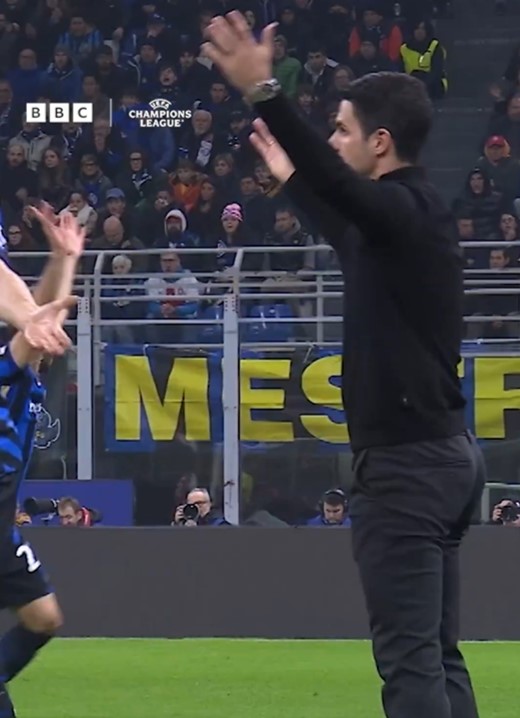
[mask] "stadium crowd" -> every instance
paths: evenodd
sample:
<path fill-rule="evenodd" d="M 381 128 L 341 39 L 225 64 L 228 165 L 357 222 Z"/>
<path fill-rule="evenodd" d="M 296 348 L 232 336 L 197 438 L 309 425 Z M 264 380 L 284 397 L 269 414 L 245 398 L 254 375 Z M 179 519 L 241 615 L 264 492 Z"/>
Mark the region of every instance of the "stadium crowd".
<path fill-rule="evenodd" d="M 210 320 L 218 310 L 212 303 L 201 303 L 198 295 L 219 286 L 235 258 L 232 248 L 243 246 L 311 247 L 325 240 L 306 218 L 288 203 L 282 190 L 248 143 L 252 111 L 198 53 L 204 30 L 213 15 L 237 7 L 243 10 L 254 33 L 273 20 L 280 22 L 276 42 L 276 76 L 302 113 L 326 136 L 332 134 L 338 100 L 353 78 L 378 70 L 399 70 L 420 76 L 434 101 L 441 100 L 447 88 L 444 48 L 435 34 L 432 17 L 447 10 L 447 4 L 424 0 L 402 3 L 336 0 L 249 0 L 235 3 L 224 0 L 117 0 L 95 3 L 60 0 L 8 0 L 0 6 L 0 145 L 3 157 L 0 179 L 0 195 L 4 232 L 14 266 L 26 275 L 38 274 L 42 260 L 16 257 L 17 252 L 45 249 L 45 239 L 31 221 L 27 206 L 41 200 L 76 214 L 88 232 L 88 249 L 116 251 L 105 270 L 114 274 L 106 288 L 103 315 L 105 319 L 190 318 L 204 311 Z M 332 253 L 283 252 L 248 254 L 242 266 L 247 272 L 274 271 L 285 281 L 266 280 L 262 290 L 301 291 L 309 271 L 334 267 Z M 28 123 L 25 112 L 27 102 L 92 102 L 95 118 L 92 125 Z M 127 325 L 106 330 L 108 341 L 146 340 L 199 341 L 192 328 L 169 326 L 138 331 Z M 145 108 L 154 99 L 168 100 L 171 108 L 192 115 L 178 127 L 143 127 L 129 110 Z M 250 304 L 257 314 L 309 315 L 308 303 L 290 300 L 258 309 L 258 301 Z M 176 249 L 218 248 L 217 254 L 177 254 Z M 164 250 L 159 257 L 134 253 L 142 248 Z M 84 273 L 93 270 L 92 257 L 82 264 Z M 151 301 L 131 302 L 129 298 L 148 295 Z M 290 335 L 287 323 L 275 339 Z M 136 284 L 136 273 L 153 276 Z"/>

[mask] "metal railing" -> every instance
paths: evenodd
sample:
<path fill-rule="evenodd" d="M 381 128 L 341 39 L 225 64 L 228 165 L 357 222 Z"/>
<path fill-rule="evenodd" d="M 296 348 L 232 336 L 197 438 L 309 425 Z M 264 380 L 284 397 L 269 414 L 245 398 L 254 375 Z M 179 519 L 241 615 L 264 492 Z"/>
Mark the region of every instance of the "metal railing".
<path fill-rule="evenodd" d="M 343 278 L 339 269 L 301 271 L 291 275 L 270 271 L 247 271 L 242 268 L 248 254 L 268 253 L 272 255 L 311 252 L 315 255 L 333 251 L 326 244 L 310 247 L 243 247 L 226 249 L 225 254 L 235 256 L 232 265 L 224 272 L 196 273 L 204 292 L 188 298 L 193 303 L 218 303 L 222 305 L 222 317 L 209 320 L 200 315 L 184 319 L 174 318 L 107 319 L 103 315 L 103 306 L 118 299 L 109 293 L 124 288 L 105 268 L 110 258 L 122 254 L 154 257 L 170 250 L 181 256 L 214 255 L 223 254 L 221 249 L 106 250 L 99 252 L 86 251 L 85 255 L 94 259 L 92 273 L 77 275 L 74 288 L 80 296 L 77 318 L 68 322 L 77 329 L 78 421 L 78 479 L 87 480 L 93 476 L 93 391 L 102 381 L 103 328 L 120 325 L 135 327 L 155 325 L 195 326 L 217 324 L 222 327 L 222 340 L 204 347 L 222 349 L 223 362 L 224 470 L 224 504 L 226 517 L 233 523 L 238 523 L 240 476 L 239 417 L 240 398 L 238 381 L 240 348 L 258 347 L 264 350 L 319 346 L 341 347 L 340 339 L 326 339 L 326 327 L 343 323 L 342 309 L 326 306 L 327 300 L 341 300 L 343 296 Z M 262 317 L 262 323 L 313 326 L 314 333 L 308 337 L 279 341 L 246 342 L 240 329 L 259 322 L 259 317 L 242 316 L 241 306 L 259 302 L 297 302 L 310 304 L 314 310 L 310 316 Z M 520 268 L 503 270 L 466 269 L 464 281 L 466 295 L 499 296 L 520 296 Z M 169 280 L 177 275 L 154 273 L 124 275 L 125 302 L 132 303 L 167 301 L 167 297 L 146 294 L 146 281 L 153 277 Z M 496 353 L 520 353 L 520 325 L 519 338 L 473 340 L 466 346 L 465 356 L 480 356 L 480 345 L 497 345 Z M 520 322 L 519 314 L 464 317 L 466 322 Z M 509 243 L 490 241 L 462 243 L 467 248 L 520 246 L 520 242 Z M 489 484 L 481 507 L 484 514 L 489 511 L 490 490 L 501 484 Z M 16 255 L 22 257 L 48 256 L 44 252 L 34 253 L 24 252 Z M 182 342 L 172 346 L 200 348 L 200 344 Z M 266 281 L 276 279 L 278 283 L 266 285 Z M 38 278 L 28 277 L 28 283 L 32 284 Z M 133 296 L 130 291 L 143 292 Z"/>

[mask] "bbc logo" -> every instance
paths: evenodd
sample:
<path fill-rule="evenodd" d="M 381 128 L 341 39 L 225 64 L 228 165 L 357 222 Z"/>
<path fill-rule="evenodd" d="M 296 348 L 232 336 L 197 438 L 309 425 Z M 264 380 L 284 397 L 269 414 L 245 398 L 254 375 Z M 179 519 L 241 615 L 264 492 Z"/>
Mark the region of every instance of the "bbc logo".
<path fill-rule="evenodd" d="M 27 123 L 42 123 L 59 124 L 71 122 L 81 124 L 93 123 L 93 103 L 27 103 L 26 108 L 26 119 Z"/>

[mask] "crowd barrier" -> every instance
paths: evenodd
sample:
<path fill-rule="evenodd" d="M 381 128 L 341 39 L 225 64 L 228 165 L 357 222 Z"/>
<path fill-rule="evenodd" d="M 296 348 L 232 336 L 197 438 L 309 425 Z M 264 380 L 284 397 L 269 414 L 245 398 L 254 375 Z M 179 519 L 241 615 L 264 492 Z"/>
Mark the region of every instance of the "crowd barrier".
<path fill-rule="evenodd" d="M 49 572 L 65 612 L 66 620 L 63 635 L 71 637 L 238 637 L 312 639 L 366 639 L 370 635 L 357 570 L 351 556 L 350 530 L 225 528 L 193 529 L 140 528 L 102 529 L 34 528 L 23 531 Z M 461 606 L 462 638 L 472 640 L 520 640 L 520 614 L 518 610 L 520 531 L 494 527 L 472 527 L 462 549 L 462 599 Z"/>
<path fill-rule="evenodd" d="M 333 357 L 341 353 L 342 277 L 337 269 L 298 272 L 296 284 L 281 273 L 245 271 L 244 266 L 249 253 L 312 252 L 317 257 L 327 257 L 331 248 L 321 245 L 309 248 L 291 247 L 232 248 L 225 250 L 236 258 L 227 271 L 197 274 L 204 283 L 204 292 L 189 299 L 199 304 L 219 308 L 208 316 L 170 319 L 105 319 L 103 307 L 114 300 L 109 291 L 122 287 L 109 272 L 110 259 L 122 251 L 86 252 L 86 259 L 91 260 L 92 272 L 78 276 L 76 287 L 80 298 L 77 317 L 69 323 L 75 342 L 73 370 L 77 383 L 74 411 L 78 480 L 90 480 L 99 475 L 99 457 L 114 451 L 115 432 L 110 433 L 110 415 L 106 413 L 103 433 L 99 433 L 96 421 L 99 411 L 96 401 L 107 402 L 107 374 L 115 349 L 104 340 L 104 330 L 116 327 L 142 329 L 154 324 L 163 327 L 191 326 L 199 330 L 210 325 L 211 331 L 204 341 L 188 342 L 160 344 L 178 352 L 214 352 L 222 369 L 221 378 L 209 391 L 218 392 L 221 403 L 222 435 L 217 443 L 208 442 L 219 470 L 212 468 L 212 485 L 219 478 L 226 517 L 233 524 L 238 523 L 241 511 L 243 468 L 243 453 L 256 450 L 250 443 L 246 446 L 240 428 L 244 423 L 244 385 L 241 379 L 241 364 L 246 357 L 278 358 L 316 352 Z M 519 338 L 472 341 L 463 346 L 465 383 L 474 375 L 474 388 L 469 390 L 469 426 L 484 426 L 482 438 L 487 442 L 489 455 L 501 454 L 490 477 L 497 491 L 508 491 L 509 483 L 518 481 L 519 394 L 516 377 L 520 374 L 520 313 L 508 315 L 465 317 L 466 323 L 504 321 L 518 327 Z M 520 268 L 501 271 L 468 269 L 465 273 L 465 291 L 467 295 L 520 295 Z M 333 422 L 339 394 L 336 378 L 331 379 L 329 388 L 322 388 L 318 397 L 306 396 L 307 404 L 330 405 L 325 417 Z M 247 310 L 261 301 L 280 305 L 302 302 L 310 311 L 288 316 L 281 313 L 261 315 Z M 133 448 L 128 440 L 125 449 L 129 458 L 121 473 L 120 465 L 115 474 L 103 473 L 114 478 L 125 476 L 131 462 L 132 452 L 142 452 L 142 444 Z M 152 276 L 132 274 L 126 289 L 143 289 L 143 282 Z M 463 243 L 468 249 L 502 247 L 504 243 L 492 241 Z M 215 257 L 219 250 L 180 250 L 175 250 L 181 257 L 208 254 Z M 156 350 L 157 345 L 144 342 L 132 351 L 146 357 Z M 482 509 L 482 519 L 488 518 L 492 500 L 488 486 Z M 142 290 L 139 296 L 127 295 L 124 300 L 135 304 L 151 301 Z M 159 443 L 150 432 L 151 451 L 159 455 Z M 147 250 L 131 254 L 156 256 L 165 250 Z M 282 327 L 290 325 L 296 331 L 290 337 Z M 492 427 L 484 418 L 492 415 Z M 322 437 L 314 435 L 318 447 Z M 116 354 L 125 353 L 116 345 Z M 276 437 L 268 437 L 272 447 Z M 330 391 L 336 396 L 331 404 Z M 201 447 L 205 442 L 195 437 Z M 158 278 L 169 276 L 153 273 Z"/>

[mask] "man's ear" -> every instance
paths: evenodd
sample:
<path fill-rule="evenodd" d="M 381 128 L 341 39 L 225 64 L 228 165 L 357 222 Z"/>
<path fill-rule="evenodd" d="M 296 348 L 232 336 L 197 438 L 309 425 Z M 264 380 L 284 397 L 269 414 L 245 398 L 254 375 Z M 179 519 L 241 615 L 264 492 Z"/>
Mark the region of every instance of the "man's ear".
<path fill-rule="evenodd" d="M 391 149 L 393 144 L 393 140 L 392 136 L 388 130 L 384 128 L 380 128 L 375 132 L 373 134 L 373 139 L 375 152 L 378 157 L 388 154 Z"/>

